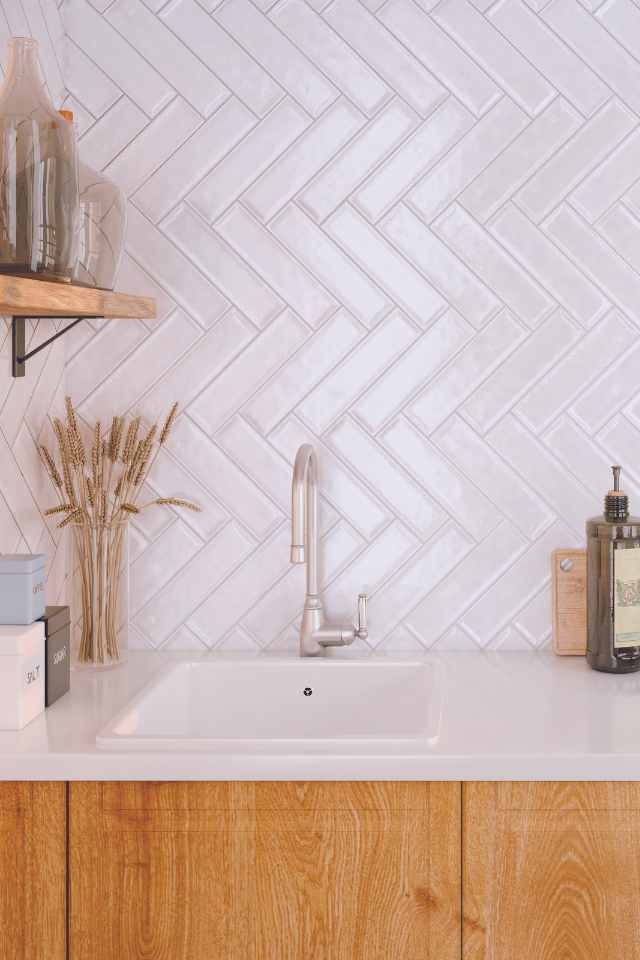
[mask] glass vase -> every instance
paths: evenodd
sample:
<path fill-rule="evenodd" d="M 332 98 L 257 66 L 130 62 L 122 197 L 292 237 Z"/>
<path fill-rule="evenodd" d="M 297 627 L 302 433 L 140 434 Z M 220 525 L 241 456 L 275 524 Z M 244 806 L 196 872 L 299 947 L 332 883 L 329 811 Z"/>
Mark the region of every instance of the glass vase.
<path fill-rule="evenodd" d="M 129 594 L 129 525 L 127 521 L 98 523 L 85 522 L 69 524 L 73 540 L 73 667 L 106 668 L 125 662 L 128 644 Z"/>
<path fill-rule="evenodd" d="M 113 290 L 123 250 L 126 221 L 126 201 L 123 193 L 117 185 L 107 178 L 84 164 L 79 165 L 80 210 L 78 236 L 78 255 L 73 281 L 93 287 Z"/>
<path fill-rule="evenodd" d="M 73 128 L 57 113 L 46 92 L 39 65 L 37 42 L 31 38 L 12 38 L 9 42 L 8 66 L 5 80 L 0 90 L 0 272 L 66 282 L 70 281 L 75 266 L 79 204 L 77 151 Z"/>

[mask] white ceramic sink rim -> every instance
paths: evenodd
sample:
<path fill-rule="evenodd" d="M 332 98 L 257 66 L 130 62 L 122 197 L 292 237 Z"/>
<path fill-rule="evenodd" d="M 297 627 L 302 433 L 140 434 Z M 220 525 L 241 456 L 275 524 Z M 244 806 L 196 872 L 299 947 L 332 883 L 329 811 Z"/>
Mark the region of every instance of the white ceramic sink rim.
<path fill-rule="evenodd" d="M 101 749 L 136 750 L 206 750 L 230 753 L 352 753 L 421 752 L 437 740 L 441 712 L 434 666 L 418 660 L 393 660 L 385 659 L 335 659 L 261 658 L 234 661 L 230 660 L 187 661 L 172 665 L 157 675 L 97 734 L 96 743 Z"/>

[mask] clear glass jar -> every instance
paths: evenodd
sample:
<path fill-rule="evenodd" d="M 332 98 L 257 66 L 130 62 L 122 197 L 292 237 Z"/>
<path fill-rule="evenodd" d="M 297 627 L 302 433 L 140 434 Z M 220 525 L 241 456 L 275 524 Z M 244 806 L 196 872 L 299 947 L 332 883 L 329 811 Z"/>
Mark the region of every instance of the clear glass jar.
<path fill-rule="evenodd" d="M 97 288 L 113 290 L 122 254 L 126 224 L 126 199 L 119 187 L 106 177 L 81 163 L 79 169 L 80 207 L 77 263 L 73 281 Z"/>
<path fill-rule="evenodd" d="M 77 150 L 73 128 L 58 114 L 47 95 L 39 65 L 37 42 L 31 38 L 13 38 L 8 42 L 9 53 L 6 77 L 0 91 L 0 272 L 70 282 L 75 265 L 79 203 Z"/>
<path fill-rule="evenodd" d="M 74 667 L 104 668 L 117 665 L 126 659 L 128 644 L 129 598 L 129 522 L 125 521 L 97 524 L 87 521 L 69 524 L 73 541 L 73 631 L 72 646 Z"/>

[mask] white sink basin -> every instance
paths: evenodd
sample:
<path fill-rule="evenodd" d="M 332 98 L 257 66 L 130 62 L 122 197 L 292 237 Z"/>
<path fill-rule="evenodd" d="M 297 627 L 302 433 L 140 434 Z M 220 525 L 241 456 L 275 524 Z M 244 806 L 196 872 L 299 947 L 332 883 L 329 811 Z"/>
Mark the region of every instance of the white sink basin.
<path fill-rule="evenodd" d="M 263 659 L 258 660 L 185 662 L 174 665 L 153 681 L 101 731 L 95 741 L 102 748 L 163 749 L 202 749 L 247 752 L 288 752 L 353 749 L 356 740 L 359 748 L 397 744 L 425 746 L 437 736 L 439 712 L 435 703 L 434 666 L 419 661 Z"/>

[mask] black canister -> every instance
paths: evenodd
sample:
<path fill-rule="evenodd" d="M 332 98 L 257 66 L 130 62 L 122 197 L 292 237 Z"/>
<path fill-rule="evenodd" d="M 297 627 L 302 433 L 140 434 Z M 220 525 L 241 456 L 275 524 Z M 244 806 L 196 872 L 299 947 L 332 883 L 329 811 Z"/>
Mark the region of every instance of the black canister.
<path fill-rule="evenodd" d="M 70 686 L 70 608 L 66 606 L 47 606 L 44 615 L 41 619 L 45 626 L 45 707 L 49 707 L 69 690 Z"/>

